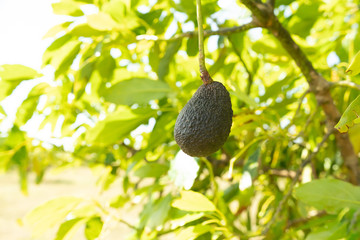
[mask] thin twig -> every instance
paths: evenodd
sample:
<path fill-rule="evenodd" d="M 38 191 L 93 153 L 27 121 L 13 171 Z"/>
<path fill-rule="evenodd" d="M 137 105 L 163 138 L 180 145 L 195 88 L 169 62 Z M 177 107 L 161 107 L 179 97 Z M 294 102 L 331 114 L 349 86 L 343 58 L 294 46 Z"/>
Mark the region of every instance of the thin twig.
<path fill-rule="evenodd" d="M 317 154 L 323 145 L 332 133 L 333 133 L 334 129 L 332 128 L 325 134 L 321 142 L 317 144 L 316 148 L 315 148 L 301 164 L 299 168 L 296 172 L 296 174 L 291 183 L 287 192 L 283 197 L 280 202 L 272 218 L 268 223 L 262 232 L 262 235 L 266 235 L 270 229 L 277 219 L 285 204 L 290 197 L 296 184 L 298 181 L 304 168 L 307 164 L 311 162 L 312 158 Z"/>
<path fill-rule="evenodd" d="M 241 55 L 241 54 L 236 47 L 236 46 L 233 40 L 232 40 L 231 37 L 228 38 L 233 47 L 233 49 L 235 53 L 238 57 L 239 59 L 242 63 L 245 69 L 248 74 L 248 78 L 247 93 L 249 95 L 251 91 L 251 87 L 253 82 L 253 76 L 251 72 L 247 66 Z"/>
<path fill-rule="evenodd" d="M 318 107 L 315 112 L 314 110 L 314 112 L 310 114 L 305 123 L 302 127 L 301 131 L 292 139 L 296 139 L 302 136 L 305 132 L 310 124 L 311 123 L 313 122 L 313 119 L 317 112 L 319 111 L 317 111 Z"/>
<path fill-rule="evenodd" d="M 336 86 L 342 87 L 346 87 L 358 90 L 360 90 L 360 85 L 357 84 L 353 82 L 347 81 L 341 81 L 337 82 L 330 82 L 330 86 L 333 87 L 338 87 Z"/>
<path fill-rule="evenodd" d="M 290 126 L 293 125 L 293 124 L 295 120 L 295 119 L 299 113 L 302 105 L 303 101 L 307 94 L 311 92 L 310 89 L 307 89 L 301 96 L 298 101 L 298 106 L 292 120 L 292 124 L 289 124 Z"/>
<path fill-rule="evenodd" d="M 296 177 L 296 172 L 291 170 L 283 169 L 269 169 L 268 172 L 269 175 L 274 175 L 274 176 L 290 178 L 292 179 Z"/>
<path fill-rule="evenodd" d="M 316 214 L 315 215 L 304 218 L 297 219 L 292 221 L 287 224 L 286 229 L 292 228 L 303 224 L 320 217 L 327 215 L 326 211 L 321 211 Z"/>

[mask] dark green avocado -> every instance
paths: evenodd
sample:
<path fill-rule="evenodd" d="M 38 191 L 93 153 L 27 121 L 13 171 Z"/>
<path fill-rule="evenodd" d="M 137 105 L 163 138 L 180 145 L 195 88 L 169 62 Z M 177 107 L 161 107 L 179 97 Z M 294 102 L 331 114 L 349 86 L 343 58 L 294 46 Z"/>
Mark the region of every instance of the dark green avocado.
<path fill-rule="evenodd" d="M 231 129 L 233 113 L 229 93 L 222 83 L 214 81 L 210 83 L 201 85 L 179 114 L 175 124 L 174 134 L 175 140 L 182 150 L 187 154 L 191 156 L 202 157 L 208 156 L 220 149 L 228 138 Z"/>

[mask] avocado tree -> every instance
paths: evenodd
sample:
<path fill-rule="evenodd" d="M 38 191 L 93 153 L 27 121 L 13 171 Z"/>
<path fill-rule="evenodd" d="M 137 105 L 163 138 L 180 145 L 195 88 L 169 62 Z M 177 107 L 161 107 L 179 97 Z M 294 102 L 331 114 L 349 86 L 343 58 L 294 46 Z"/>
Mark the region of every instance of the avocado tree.
<path fill-rule="evenodd" d="M 53 27 L 45 37 L 54 39 L 43 55 L 43 66 L 51 66 L 55 72 L 51 80 L 41 80 L 41 71 L 18 65 L 0 65 L 0 100 L 6 98 L 24 81 L 34 81 L 34 86 L 19 108 L 11 129 L 0 137 L 0 171 L 18 169 L 21 188 L 26 193 L 28 173 L 36 174 L 38 184 L 46 177 L 46 169 L 67 166 L 84 166 L 103 170 L 99 183 L 105 191 L 114 187 L 113 182 L 121 182 L 121 186 L 112 200 L 92 200 L 69 196 L 57 198 L 39 206 L 25 216 L 24 222 L 33 229 L 35 237 L 55 225 L 58 229 L 54 240 L 67 239 L 84 226 L 85 239 L 105 239 L 110 225 L 114 222 L 124 224 L 132 233 L 120 239 L 264 239 L 360 239 L 359 215 L 360 207 L 359 168 L 360 134 L 358 125 L 360 110 L 358 68 L 360 56 L 355 55 L 360 48 L 359 21 L 359 0 L 266 0 L 202 0 L 202 25 L 198 27 L 195 0 L 62 0 L 52 5 L 54 13 L 68 16 L 68 21 Z M 214 81 L 222 83 L 230 93 L 233 114 L 231 132 L 225 143 L 217 152 L 205 157 L 191 157 L 181 151 L 174 138 L 175 122 L 180 111 L 202 84 L 199 68 L 198 28 L 204 40 L 205 59 L 208 73 Z M 61 130 L 60 140 L 72 139 L 74 143 L 71 147 L 42 141 L 28 136 L 26 129 L 35 120 L 41 122 L 39 129 L 49 126 Z M 128 214 L 135 208 L 142 208 L 135 221 L 128 220 Z M 0 107 L 1 119 L 6 119 L 6 114 Z"/>

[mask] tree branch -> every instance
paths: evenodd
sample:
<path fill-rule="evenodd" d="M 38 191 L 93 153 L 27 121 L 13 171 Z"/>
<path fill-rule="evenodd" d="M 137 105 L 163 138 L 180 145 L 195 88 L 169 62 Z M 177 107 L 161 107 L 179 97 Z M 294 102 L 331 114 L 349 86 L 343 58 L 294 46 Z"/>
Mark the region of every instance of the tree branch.
<path fill-rule="evenodd" d="M 291 170 L 283 169 L 269 169 L 268 172 L 268 174 L 280 177 L 290 178 L 292 179 L 296 177 L 296 172 Z"/>
<path fill-rule="evenodd" d="M 254 22 L 251 22 L 246 24 L 239 26 L 227 28 L 221 28 L 218 30 L 213 30 L 215 31 L 209 30 L 205 30 L 204 33 L 204 37 L 207 37 L 215 35 L 221 35 L 225 36 L 246 31 L 250 29 L 258 27 Z M 169 39 L 158 38 L 157 36 L 153 35 L 139 35 L 135 38 L 138 40 L 143 40 L 164 41 L 175 41 L 184 38 L 189 38 L 196 37 L 198 33 L 196 32 L 198 31 L 190 31 L 192 32 L 187 32 L 180 34 L 176 35 L 173 37 Z"/>
<path fill-rule="evenodd" d="M 272 9 L 268 5 L 250 0 L 240 0 L 246 7 L 250 9 L 253 14 L 253 21 L 260 27 L 267 28 L 278 40 L 284 48 L 294 60 L 308 82 L 310 89 L 315 95 L 317 102 L 322 108 L 326 116 L 328 122 L 333 129 L 341 116 L 340 112 L 335 105 L 330 92 L 331 83 L 324 79 L 314 68 L 304 53 L 296 43 L 295 43 L 290 34 L 282 25 L 274 14 Z M 358 158 L 355 152 L 352 144 L 347 133 L 341 133 L 337 131 L 335 133 L 335 137 L 338 148 L 340 151 L 343 159 L 349 171 L 350 182 L 357 185 L 359 181 L 359 169 Z"/>
<path fill-rule="evenodd" d="M 333 87 L 338 87 L 336 86 L 342 87 L 346 87 L 351 88 L 356 90 L 360 90 L 360 85 L 357 84 L 353 82 L 347 81 L 340 81 L 338 82 L 330 82 L 330 86 Z"/>
<path fill-rule="evenodd" d="M 335 128 L 331 128 L 323 137 L 322 141 L 321 142 L 317 144 L 316 148 L 309 154 L 307 158 L 303 160 L 299 168 L 296 172 L 296 174 L 292 181 L 288 190 L 281 200 L 272 218 L 268 223 L 262 232 L 262 235 L 266 235 L 270 229 L 277 219 L 285 204 L 290 197 L 296 184 L 298 181 L 305 166 L 311 162 L 313 158 L 319 151 L 323 145 L 329 137 L 333 132 Z"/>

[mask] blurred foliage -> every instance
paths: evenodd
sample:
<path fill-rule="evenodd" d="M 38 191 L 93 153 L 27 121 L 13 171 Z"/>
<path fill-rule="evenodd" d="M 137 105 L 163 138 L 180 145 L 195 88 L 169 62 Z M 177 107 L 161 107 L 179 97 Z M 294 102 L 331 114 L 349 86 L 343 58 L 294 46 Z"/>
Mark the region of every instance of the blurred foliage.
<path fill-rule="evenodd" d="M 172 236 L 176 239 L 247 239 L 260 234 L 275 212 L 300 164 L 321 140 L 325 132 L 325 117 L 312 94 L 307 94 L 308 84 L 295 63 L 274 37 L 265 29 L 256 29 L 227 36 L 212 36 L 206 39 L 206 59 L 210 73 L 215 80 L 223 83 L 230 92 L 234 114 L 232 130 L 229 138 L 221 150 L 206 159 L 191 158 L 180 152 L 173 138 L 173 129 L 177 115 L 201 83 L 198 71 L 197 42 L 195 37 L 173 37 L 197 28 L 195 2 L 191 0 L 62 0 L 52 5 L 54 13 L 68 16 L 68 21 L 53 27 L 44 37 L 54 39 L 43 55 L 43 66 L 54 70 L 53 78 L 42 77 L 40 72 L 21 65 L 0 65 L 0 100 L 5 99 L 31 82 L 31 89 L 17 111 L 15 120 L 0 135 L 0 172 L 15 170 L 19 171 L 21 189 L 26 193 L 28 174 L 36 174 L 36 181 L 40 183 L 50 168 L 86 166 L 101 172 L 98 183 L 104 191 L 114 187 L 114 182 L 120 182 L 122 187 L 113 199 L 105 201 L 66 197 L 55 199 L 38 207 L 28 214 L 23 221 L 33 228 L 34 237 L 40 235 L 48 228 L 56 226 L 58 230 L 54 240 L 68 239 L 83 226 L 86 239 L 100 239 L 110 221 L 126 224 L 134 233 L 125 239 L 161 239 Z M 271 239 L 358 239 L 360 235 L 359 214 L 359 189 L 342 181 L 347 179 L 347 172 L 335 143 L 335 136 L 331 136 L 302 174 L 302 181 L 308 183 L 301 185 L 286 203 L 270 232 Z M 345 75 L 346 67 L 360 47 L 359 22 L 359 1 L 315 0 L 277 0 L 274 11 L 281 22 L 304 51 L 317 70 L 332 83 L 344 80 L 360 83 L 360 77 Z M 249 21 L 250 13 L 243 5 L 234 1 L 202 0 L 206 29 L 233 27 Z M 358 95 L 358 89 L 333 87 L 331 91 L 337 106 L 342 113 Z M 360 128 L 355 127 L 348 130 L 356 152 L 360 151 Z M 127 221 L 127 213 L 138 207 L 142 208 L 135 223 Z M 4 126 L 12 118 L 0 107 L 0 118 Z M 29 134 L 30 130 L 52 132 L 49 138 Z M 313 214 L 323 209 L 328 213 L 312 219 Z M 326 180 L 334 177 L 341 180 Z"/>

